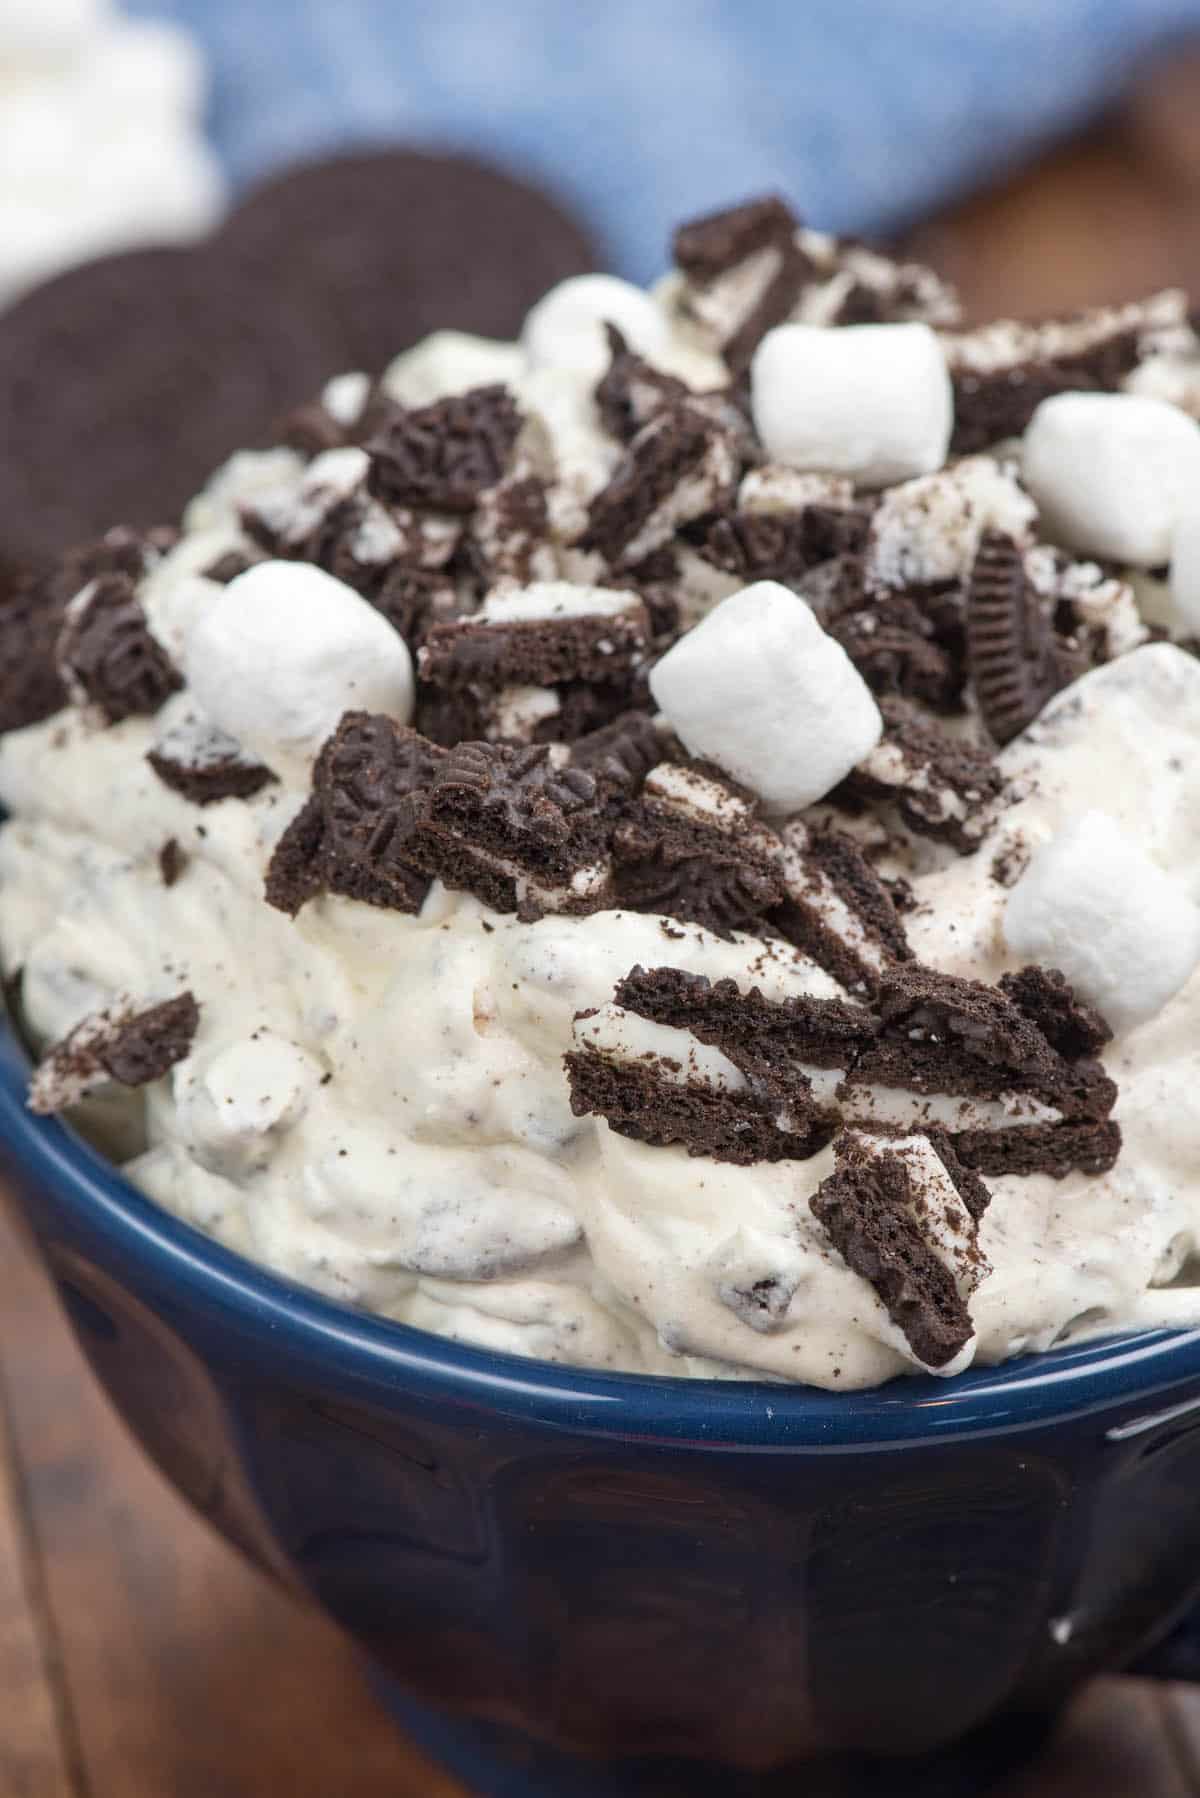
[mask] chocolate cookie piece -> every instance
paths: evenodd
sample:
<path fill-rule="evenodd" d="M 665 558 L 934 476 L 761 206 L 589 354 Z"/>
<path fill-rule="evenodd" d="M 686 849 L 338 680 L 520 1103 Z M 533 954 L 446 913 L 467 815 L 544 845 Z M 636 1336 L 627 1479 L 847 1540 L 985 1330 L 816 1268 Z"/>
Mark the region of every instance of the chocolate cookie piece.
<path fill-rule="evenodd" d="M 449 328 L 500 338 L 516 337 L 527 310 L 550 288 L 567 277 L 605 266 L 605 258 L 583 222 L 543 191 L 472 158 L 393 148 L 362 149 L 285 169 L 252 189 L 229 218 L 217 241 L 222 255 L 248 268 L 285 311 L 298 298 L 315 298 L 333 318 L 339 353 L 324 375 L 347 369 L 381 370 L 398 352 L 433 330 Z M 317 390 L 319 379 L 296 387 L 295 399 Z M 247 441 L 233 432 L 228 442 Z"/>
<path fill-rule="evenodd" d="M 204 720 L 197 712 L 185 710 L 181 715 L 164 720 L 164 727 L 146 759 L 162 783 L 197 805 L 205 806 L 227 798 L 249 798 L 277 779 L 273 772 L 244 751 L 237 741 Z"/>
<path fill-rule="evenodd" d="M 684 307 L 717 333 L 722 355 L 734 375 L 744 372 L 764 334 L 791 315 L 811 274 L 813 263 L 797 241 L 798 219 L 782 198 L 768 196 L 685 223 L 675 232 L 672 245 L 674 260 L 689 282 Z"/>
<path fill-rule="evenodd" d="M 547 747 L 513 748 L 498 744 L 463 743 L 448 752 L 437 752 L 428 778 L 403 797 L 396 811 L 395 836 L 399 851 L 425 874 L 441 879 L 450 888 L 467 890 L 495 909 L 532 922 L 547 912 L 588 912 L 598 909 L 607 896 L 609 877 L 605 824 L 596 781 L 586 770 L 558 762 Z"/>
<path fill-rule="evenodd" d="M 1024 431 L 1041 401 L 1065 391 L 1116 391 L 1153 346 L 1156 334 L 1187 328 L 1187 300 L 1179 290 L 1170 290 L 1142 300 L 1032 324 L 1000 319 L 975 331 L 947 336 L 944 341 L 954 386 L 955 422 L 951 448 L 958 455 L 970 454 Z"/>
<path fill-rule="evenodd" d="M 892 592 L 864 595 L 861 604 L 851 605 L 853 576 L 846 557 L 835 563 L 822 564 L 802 581 L 799 589 L 804 597 L 818 591 L 821 577 L 827 580 L 834 594 L 833 605 L 844 603 L 847 608 L 830 617 L 826 628 L 842 646 L 869 687 L 879 697 L 898 696 L 914 700 L 944 714 L 959 709 L 965 682 L 965 660 L 953 631 L 945 632 L 945 640 L 939 640 L 938 624 L 914 594 Z M 834 578 L 835 567 L 843 571 Z"/>
<path fill-rule="evenodd" d="M 1032 965 L 1021 970 L 1001 976 L 998 987 L 1038 1028 L 1056 1050 L 1067 1058 L 1096 1055 L 1112 1038 L 1113 1032 L 1099 1012 L 1080 1000 L 1060 970 Z"/>
<path fill-rule="evenodd" d="M 961 738 L 953 737 L 902 701 L 885 697 L 879 702 L 886 729 L 882 740 L 832 796 L 837 804 L 894 803 L 904 825 L 916 834 L 949 844 L 963 854 L 973 853 L 995 821 L 1004 791 L 1004 781 L 992 754 Z"/>
<path fill-rule="evenodd" d="M 400 809 L 406 797 L 430 779 L 445 753 L 386 715 L 348 711 L 322 749 L 314 767 L 312 794 L 281 836 L 268 866 L 265 897 L 272 906 L 293 915 L 310 899 L 325 891 L 385 908 L 416 914 L 427 893 L 430 879 L 401 852 Z"/>
<path fill-rule="evenodd" d="M 812 828 L 796 818 L 782 827 L 772 861 L 784 884 L 783 903 L 767 914 L 767 925 L 808 954 L 849 992 L 870 994 L 877 988 L 884 967 L 910 956 L 903 926 L 891 893 L 852 838 L 828 826 Z"/>
<path fill-rule="evenodd" d="M 881 1033 L 851 1074 L 854 1082 L 901 1086 L 919 1093 L 989 1097 L 1010 1093 L 1026 1097 L 1061 1114 L 1067 1120 L 1105 1121 L 1116 1100 L 1116 1088 L 1099 1063 L 1086 1056 L 1069 1058 L 1059 1052 L 1036 1022 L 1002 989 L 939 972 L 915 963 L 886 969 L 878 998 Z M 972 1160 L 955 1138 L 955 1147 L 964 1160 Z M 973 1128 L 964 1111 L 962 1130 Z"/>
<path fill-rule="evenodd" d="M 584 769 L 595 778 L 603 794 L 633 793 L 640 788 L 646 776 L 660 761 L 662 754 L 661 740 L 651 718 L 645 713 L 629 712 L 620 715 L 609 724 L 581 736 L 571 743 L 571 763 Z"/>
<path fill-rule="evenodd" d="M 639 802 L 628 809 L 612 836 L 614 903 L 619 907 L 695 922 L 726 938 L 734 931 L 754 931 L 786 895 L 784 881 L 756 839 L 757 807 L 749 796 L 696 766 L 660 766 L 645 779 Z"/>
<path fill-rule="evenodd" d="M 608 484 L 593 497 L 588 507 L 588 522 L 578 547 L 599 552 L 613 569 L 638 563 L 669 541 L 682 526 L 723 508 L 731 499 L 740 469 L 731 434 L 705 412 L 690 404 L 681 404 L 656 414 L 634 437 Z"/>
<path fill-rule="evenodd" d="M 369 488 L 374 495 L 394 505 L 436 508 L 451 513 L 470 513 L 484 490 L 494 486 L 506 473 L 521 426 L 521 415 L 507 387 L 497 382 L 414 409 L 394 406 L 365 446 L 370 459 Z"/>
<path fill-rule="evenodd" d="M 401 635 L 415 657 L 430 631 L 439 623 L 448 622 L 463 614 L 463 605 L 453 576 L 447 570 L 395 563 L 387 567 L 378 583 L 365 595 Z"/>
<path fill-rule="evenodd" d="M 339 336 L 310 294 L 286 294 L 204 249 L 165 248 L 130 252 L 82 265 L 37 288 L 0 317 L 0 550 L 42 568 L 66 546 L 103 531 L 117 518 L 143 528 L 178 518 L 187 501 L 234 446 L 270 442 L 277 416 L 343 362 Z"/>
<path fill-rule="evenodd" d="M 747 1162 L 811 1155 L 837 1128 L 892 1139 L 914 1132 L 934 1143 L 972 1216 L 986 1203 L 979 1173 L 1047 1173 L 1057 1178 L 1076 1167 L 1092 1173 L 1110 1167 L 1120 1150 L 1120 1133 L 1110 1115 L 1117 1091 L 1097 1061 L 1064 1057 L 1003 992 L 909 963 L 886 967 L 870 1005 L 804 998 L 768 1002 L 757 990 L 742 994 L 732 980 L 714 983 L 676 969 L 634 970 L 615 988 L 615 1008 L 677 1031 L 719 1053 L 718 1075 L 689 1050 L 678 1068 L 657 1068 L 652 1094 L 660 1133 L 663 1102 L 677 1141 L 694 1142 L 696 1151 Z M 600 1111 L 618 1131 L 634 1135 L 646 1125 L 637 1112 L 650 1089 L 628 1025 L 612 1037 L 610 1017 L 601 1035 L 594 1024 L 579 1032 L 575 1049 L 593 1059 L 567 1065 L 580 1111 Z M 696 1120 L 711 1110 L 715 1121 L 702 1129 Z M 681 1086 L 688 1092 L 686 1108 L 673 1091 Z M 665 1084 L 673 1089 L 666 1102 L 658 1090 Z"/>
<path fill-rule="evenodd" d="M 140 533 L 127 526 L 115 526 L 96 540 L 81 544 L 61 555 L 50 571 L 37 576 L 28 570 L 11 572 L 0 584 L 0 734 L 38 722 L 62 708 L 69 700 L 58 666 L 58 647 L 67 605 L 87 585 L 101 575 L 120 574 L 137 583 L 172 545 L 177 534 L 163 526 Z"/>
<path fill-rule="evenodd" d="M 500 586 L 528 586 L 534 582 L 554 580 L 558 574 L 558 553 L 551 539 L 546 480 L 519 456 L 512 470 L 493 487 L 481 493 L 465 534 L 457 566 L 470 571 L 479 599 Z"/>
<path fill-rule="evenodd" d="M 959 1199 L 954 1182 L 927 1138 L 909 1138 L 890 1144 L 849 1132 L 835 1143 L 836 1171 L 809 1197 L 810 1208 L 849 1267 L 872 1285 L 919 1361 L 932 1368 L 944 1367 L 967 1346 L 974 1333 L 967 1300 L 988 1266 L 977 1244 L 972 1216 Z"/>
<path fill-rule="evenodd" d="M 629 1060 L 614 1052 L 611 1042 L 585 1042 L 564 1057 L 575 1116 L 600 1115 L 617 1134 L 657 1146 L 684 1145 L 690 1155 L 746 1166 L 764 1160 L 807 1159 L 828 1141 L 831 1127 L 814 1116 L 797 1129 L 782 1129 L 766 1115 L 756 1094 L 691 1086 L 678 1080 L 680 1064 L 673 1056 L 665 1059 L 636 1052 Z M 586 1030 L 588 1021 L 603 1014 L 584 1013 L 576 1027 Z"/>
<path fill-rule="evenodd" d="M 700 549 L 706 560 L 750 583 L 760 580 L 774 580 L 789 585 L 797 583 L 812 569 L 839 556 L 858 556 L 866 544 L 869 515 L 854 506 L 840 507 L 816 503 L 795 511 L 732 511 L 716 519 L 706 533 Z"/>
<path fill-rule="evenodd" d="M 75 1106 L 91 1092 L 111 1081 L 133 1088 L 158 1080 L 189 1053 L 199 1020 L 199 1006 L 189 990 L 170 1000 L 139 1011 L 128 1001 L 87 1017 L 43 1057 L 30 1082 L 28 1108 L 43 1116 Z"/>
<path fill-rule="evenodd" d="M 220 584 L 225 585 L 254 565 L 254 557 L 238 550 L 231 550 L 224 553 L 202 571 L 204 577 Z"/>
<path fill-rule="evenodd" d="M 1070 665 L 1058 651 L 1050 617 L 1027 576 L 1022 550 L 1012 538 L 991 529 L 983 533 L 972 569 L 966 611 L 967 666 L 984 723 L 994 740 L 1002 746 L 1016 736 L 1038 715 L 1052 696 L 1073 677 Z"/>
<path fill-rule="evenodd" d="M 595 388 L 596 406 L 605 429 L 622 443 L 629 443 L 655 415 L 673 405 L 687 400 L 690 394 L 686 383 L 649 363 L 629 349 L 626 339 L 616 327 L 610 323 L 604 326 L 610 354 L 609 367 Z"/>
<path fill-rule="evenodd" d="M 78 703 L 95 706 L 108 724 L 117 724 L 129 716 L 154 714 L 183 683 L 169 656 L 150 631 L 132 579 L 126 574 L 104 574 L 89 583 L 67 606 L 57 648 L 58 671 L 70 696 Z"/>
<path fill-rule="evenodd" d="M 610 681 L 629 674 L 644 658 L 651 632 L 646 611 L 637 594 L 594 590 L 595 610 L 588 611 L 589 590 L 549 582 L 528 588 L 511 598 L 502 593 L 489 600 L 478 615 L 432 627 L 419 654 L 419 675 L 425 683 L 451 692 L 471 689 L 491 693 L 510 685 L 547 687 L 570 681 Z"/>

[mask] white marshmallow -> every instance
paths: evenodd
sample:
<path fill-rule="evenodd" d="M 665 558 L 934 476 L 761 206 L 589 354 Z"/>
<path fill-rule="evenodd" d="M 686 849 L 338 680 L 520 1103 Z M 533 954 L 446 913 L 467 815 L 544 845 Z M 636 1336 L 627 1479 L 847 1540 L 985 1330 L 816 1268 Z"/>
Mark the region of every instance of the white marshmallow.
<path fill-rule="evenodd" d="M 520 346 L 452 330 L 438 330 L 395 358 L 383 375 L 381 385 L 390 396 L 406 406 L 419 407 L 482 385 L 498 383 L 513 384 L 524 370 L 525 359 Z"/>
<path fill-rule="evenodd" d="M 347 709 L 379 710 L 407 723 L 412 713 L 414 690 L 411 656 L 401 636 L 353 589 L 311 564 L 268 560 L 255 565 L 218 590 L 197 616 L 186 641 L 184 660 L 188 682 L 200 706 L 212 722 L 271 763 L 280 751 L 314 755 Z"/>
<path fill-rule="evenodd" d="M 1138 567 L 1153 567 L 1169 561 L 1175 527 L 1200 491 L 1200 426 L 1166 401 L 1131 394 L 1065 393 L 1046 400 L 1037 409 L 1024 438 L 1023 477 L 1041 513 L 1043 535 L 1066 546 Z"/>
<path fill-rule="evenodd" d="M 613 276 L 594 274 L 569 278 L 552 289 L 528 312 L 520 339 L 532 368 L 570 368 L 594 381 L 603 375 L 611 359 L 603 326 L 609 322 L 619 329 L 633 350 L 652 360 L 669 349 L 671 327 L 663 310 L 644 290 Z"/>
<path fill-rule="evenodd" d="M 765 334 L 750 365 L 754 422 L 769 458 L 799 468 L 843 473 L 863 486 L 878 487 L 938 470 L 946 460 L 953 420 L 952 388 L 943 353 L 934 332 L 922 322 L 826 328 L 785 323 Z"/>
<path fill-rule="evenodd" d="M 1174 635 L 1181 637 L 1200 636 L 1200 493 L 1198 493 L 1196 507 L 1180 520 L 1176 527 L 1172 542 L 1169 587 L 1170 600 L 1169 625 Z"/>
<path fill-rule="evenodd" d="M 353 427 L 360 418 L 369 398 L 371 383 L 370 376 L 362 371 L 349 371 L 328 380 L 321 391 L 321 405 L 336 423 L 347 429 Z"/>
<path fill-rule="evenodd" d="M 823 631 L 806 603 L 782 584 L 766 581 L 751 585 L 722 602 L 656 664 L 649 677 L 653 697 L 691 754 L 711 760 L 758 794 L 773 811 L 796 812 L 821 798 L 880 742 L 883 721 L 871 693 L 841 646 Z"/>
<path fill-rule="evenodd" d="M 1115 1032 L 1127 1031 L 1153 1017 L 1186 982 L 1200 959 L 1200 910 L 1185 890 L 1124 833 L 1108 814 L 1093 809 L 1075 817 L 1055 837 L 1037 849 L 1008 898 L 1003 918 L 1003 938 L 1014 955 L 1059 969 L 1082 997 L 1097 1007 Z"/>

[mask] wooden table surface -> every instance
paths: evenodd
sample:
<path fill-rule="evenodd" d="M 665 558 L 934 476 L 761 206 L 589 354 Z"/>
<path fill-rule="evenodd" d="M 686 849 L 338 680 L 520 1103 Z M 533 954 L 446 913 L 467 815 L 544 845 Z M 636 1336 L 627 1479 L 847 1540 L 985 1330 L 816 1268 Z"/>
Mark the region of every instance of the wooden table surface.
<path fill-rule="evenodd" d="M 464 1792 L 398 1736 L 372 1697 L 351 1649 L 333 1628 L 270 1588 L 190 1514 L 136 1450 L 92 1383 L 44 1279 L 9 1220 L 0 1211 L 0 1798 L 451 1798 Z M 1129 104 L 1082 140 L 911 234 L 907 244 L 958 281 L 975 316 L 1007 310 L 1029 314 L 1135 294 L 1174 281 L 1200 291 L 1200 58 L 1179 57 L 1148 75 Z M 1035 1765 L 996 1788 L 996 1798 L 1200 1798 L 1200 1690 L 1110 1678 L 1082 1694 Z M 796 1798 L 852 1798 L 849 1776 L 819 1773 L 798 1782 Z"/>

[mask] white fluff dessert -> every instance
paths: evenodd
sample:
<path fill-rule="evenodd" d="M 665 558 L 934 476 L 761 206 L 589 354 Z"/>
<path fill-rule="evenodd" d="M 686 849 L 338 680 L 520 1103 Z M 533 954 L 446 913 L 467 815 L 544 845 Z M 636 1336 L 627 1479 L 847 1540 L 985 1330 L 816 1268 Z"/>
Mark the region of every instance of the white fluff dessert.
<path fill-rule="evenodd" d="M 1178 295 L 1047 326 L 959 330 L 951 292 L 930 273 L 809 231 L 772 199 L 684 226 L 673 273 L 648 293 L 606 277 L 566 283 L 539 303 L 515 345 L 437 333 L 374 381 L 349 375 L 325 389 L 322 452 L 242 451 L 217 472 L 174 531 L 114 530 L 0 610 L 0 960 L 37 1056 L 30 1106 L 105 1130 L 129 1178 L 189 1225 L 334 1299 L 474 1345 L 606 1369 L 864 1387 L 907 1371 L 946 1375 L 1092 1334 L 1200 1322 L 1200 1110 L 1193 1095 L 1200 994 L 1200 667 L 1189 647 L 1200 608 L 1190 470 L 1200 429 L 1167 393 L 1198 352 Z"/>

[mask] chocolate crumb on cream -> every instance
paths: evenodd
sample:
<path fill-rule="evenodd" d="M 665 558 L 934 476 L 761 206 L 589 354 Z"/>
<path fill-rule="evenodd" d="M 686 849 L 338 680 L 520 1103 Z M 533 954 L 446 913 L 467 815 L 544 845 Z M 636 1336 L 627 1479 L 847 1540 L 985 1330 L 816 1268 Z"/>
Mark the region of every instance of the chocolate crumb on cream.
<path fill-rule="evenodd" d="M 140 1010 L 128 1002 L 88 1016 L 44 1055 L 30 1082 L 29 1109 L 41 1114 L 51 1114 L 73 1107 L 94 1090 L 112 1081 L 128 1087 L 140 1087 L 160 1078 L 189 1053 L 199 1020 L 199 1008 L 192 992 Z"/>

